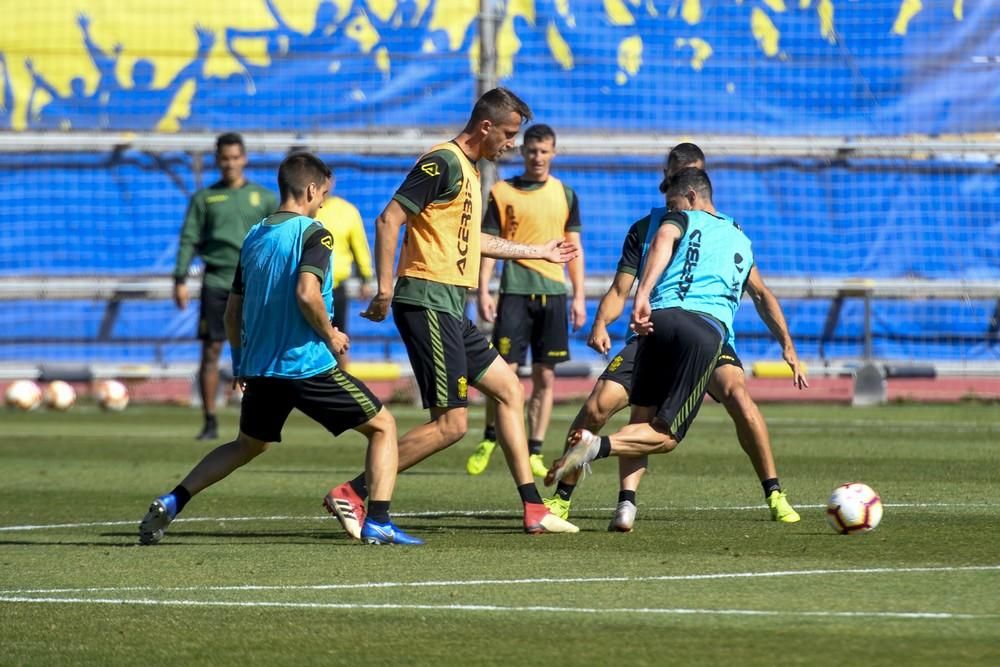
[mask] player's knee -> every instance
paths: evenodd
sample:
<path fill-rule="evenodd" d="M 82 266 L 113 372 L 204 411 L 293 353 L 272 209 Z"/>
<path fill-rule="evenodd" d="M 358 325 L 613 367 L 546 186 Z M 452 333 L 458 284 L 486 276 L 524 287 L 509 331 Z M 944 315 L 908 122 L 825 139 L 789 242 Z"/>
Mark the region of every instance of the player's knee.
<path fill-rule="evenodd" d="M 458 441 L 464 436 L 468 429 L 467 410 L 450 410 L 438 416 L 436 421 L 439 429 L 444 446 L 448 446 Z"/>
<path fill-rule="evenodd" d="M 524 400 L 524 389 L 520 381 L 516 375 L 511 380 L 503 385 L 496 393 L 494 399 L 499 403 L 507 407 L 518 409 L 523 408 Z"/>
<path fill-rule="evenodd" d="M 653 445 L 650 453 L 668 453 L 674 450 L 678 444 L 678 440 L 674 437 L 669 429 L 668 425 L 656 418 L 652 424 L 652 428 L 659 438 Z"/>
<path fill-rule="evenodd" d="M 373 432 L 382 433 L 390 435 L 395 435 L 397 431 L 395 419 L 391 413 L 383 406 L 366 424 Z"/>
<path fill-rule="evenodd" d="M 218 365 L 219 360 L 221 353 L 221 344 L 213 343 L 207 343 L 203 346 L 202 353 L 202 364 L 206 366 L 214 366 Z"/>
<path fill-rule="evenodd" d="M 270 443 L 250 437 L 241 432 L 237 440 L 237 443 L 247 459 L 253 458 L 265 452 L 269 448 Z"/>
<path fill-rule="evenodd" d="M 553 365 L 549 364 L 535 364 L 533 368 L 532 378 L 533 386 L 533 391 L 543 390 L 548 391 L 553 389 L 555 382 L 555 370 Z"/>
<path fill-rule="evenodd" d="M 591 396 L 584 402 L 582 413 L 582 419 L 584 428 L 593 431 L 598 430 L 606 424 L 611 415 L 609 410 L 602 403 L 598 397 Z"/>

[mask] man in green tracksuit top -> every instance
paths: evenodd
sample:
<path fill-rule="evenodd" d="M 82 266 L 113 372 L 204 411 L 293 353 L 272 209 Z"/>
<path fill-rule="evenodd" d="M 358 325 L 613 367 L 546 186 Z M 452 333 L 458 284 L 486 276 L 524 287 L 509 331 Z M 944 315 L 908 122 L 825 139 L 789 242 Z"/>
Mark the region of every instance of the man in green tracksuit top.
<path fill-rule="evenodd" d="M 215 398 L 218 385 L 218 366 L 222 345 L 226 338 L 223 316 L 245 235 L 251 227 L 273 212 L 277 205 L 276 198 L 270 190 L 248 181 L 243 173 L 248 159 L 242 137 L 236 133 L 225 133 L 217 138 L 215 155 L 221 178 L 217 183 L 196 192 L 191 198 L 181 232 L 174 275 L 174 299 L 179 309 L 187 308 L 189 297 L 185 281 L 191 262 L 197 253 L 205 263 L 200 303 L 198 337 L 202 342 L 199 382 L 203 405 L 204 425 L 196 439 L 205 440 L 219 438 L 215 410 Z"/>

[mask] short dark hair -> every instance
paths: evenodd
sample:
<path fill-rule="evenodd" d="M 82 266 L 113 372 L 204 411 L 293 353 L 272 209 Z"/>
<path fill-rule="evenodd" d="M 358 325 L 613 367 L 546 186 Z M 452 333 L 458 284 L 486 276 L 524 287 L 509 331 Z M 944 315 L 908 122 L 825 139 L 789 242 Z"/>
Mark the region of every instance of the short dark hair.
<path fill-rule="evenodd" d="M 523 143 L 530 141 L 543 141 L 551 139 L 554 147 L 556 142 L 556 135 L 553 129 L 546 124 L 534 124 L 525 130 L 523 138 Z"/>
<path fill-rule="evenodd" d="M 670 199 L 679 196 L 685 196 L 688 191 L 692 190 L 708 201 L 712 201 L 713 191 L 711 182 L 706 171 L 695 167 L 686 167 L 677 172 L 670 178 L 666 191 L 667 198 Z"/>
<path fill-rule="evenodd" d="M 668 185 L 668 180 L 676 173 L 682 169 L 697 165 L 698 163 L 705 164 L 705 156 L 702 150 L 696 145 L 692 143 L 687 142 L 676 145 L 672 148 L 667 157 L 665 165 L 666 175 L 660 185 L 659 188 L 661 192 L 666 193 Z"/>
<path fill-rule="evenodd" d="M 499 123 L 505 120 L 506 115 L 512 112 L 519 113 L 522 123 L 531 119 L 533 115 L 528 105 L 510 90 L 499 86 L 483 94 L 476 103 L 473 109 L 466 129 L 470 129 L 483 120 L 489 120 L 494 123 Z"/>
<path fill-rule="evenodd" d="M 216 154 L 220 153 L 223 147 L 231 145 L 238 145 L 243 153 L 246 153 L 245 145 L 242 137 L 239 133 L 233 132 L 227 132 L 218 136 L 216 140 Z"/>
<path fill-rule="evenodd" d="M 310 183 L 321 185 L 330 178 L 332 173 L 329 167 L 318 157 L 311 153 L 302 151 L 290 154 L 281 163 L 278 170 L 278 184 L 280 196 L 283 201 L 290 197 L 299 198 L 304 194 Z"/>

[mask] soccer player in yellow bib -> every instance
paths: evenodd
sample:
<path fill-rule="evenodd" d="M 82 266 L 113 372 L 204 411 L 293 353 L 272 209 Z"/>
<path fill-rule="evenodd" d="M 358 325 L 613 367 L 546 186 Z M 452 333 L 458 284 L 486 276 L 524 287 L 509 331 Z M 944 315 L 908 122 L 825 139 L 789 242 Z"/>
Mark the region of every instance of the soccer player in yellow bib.
<path fill-rule="evenodd" d="M 514 371 L 526 362 L 529 343 L 532 357 L 532 390 L 527 409 L 530 461 L 534 475 L 544 477 L 547 471 L 541 451 L 551 416 L 555 377 L 555 365 L 570 360 L 567 312 L 567 291 L 563 267 L 539 260 L 505 261 L 501 278 L 499 303 L 494 301 L 490 288 L 496 261 L 485 257 L 482 262 L 477 302 L 480 320 L 494 323 L 492 342 Z M 551 174 L 551 165 L 556 153 L 556 135 L 548 125 L 536 124 L 525 130 L 521 152 L 524 168 L 521 175 L 497 183 L 491 190 L 483 225 L 484 231 L 514 241 L 536 243 L 562 238 L 580 247 L 580 220 L 578 199 L 574 190 Z M 496 444 L 493 402 L 487 400 L 486 423 L 483 439 L 467 462 L 467 473 L 477 476 L 485 471 Z M 570 312 L 574 331 L 586 322 L 584 284 L 584 262 L 582 253 L 567 265 L 573 294 Z"/>
<path fill-rule="evenodd" d="M 345 283 L 351 276 L 356 264 L 358 274 L 361 279 L 360 295 L 362 299 L 369 299 L 373 295 L 369 284 L 372 278 L 372 266 L 371 257 L 362 219 L 358 209 L 346 199 L 330 194 L 315 218 L 332 234 L 334 245 L 333 293 L 334 309 L 332 324 L 342 332 L 348 333 L 347 327 L 350 302 Z M 345 368 L 349 362 L 347 350 L 337 355 L 338 366 Z"/>
<path fill-rule="evenodd" d="M 501 259 L 537 259 L 559 264 L 571 261 L 579 254 L 576 246 L 561 239 L 542 244 L 523 244 L 481 232 L 482 198 L 477 160 L 495 161 L 512 146 L 523 122 L 531 118 L 530 107 L 510 91 L 498 87 L 484 94 L 477 102 L 466 126 L 454 140 L 437 145 L 420 157 L 376 221 L 375 259 L 378 290 L 363 316 L 374 321 L 385 320 L 391 303 L 394 321 L 406 348 L 430 420 L 404 434 L 399 441 L 399 472 L 405 470 L 461 439 L 467 431 L 468 389 L 472 385 L 497 402 L 496 417 L 498 435 L 524 508 L 523 530 L 531 534 L 577 532 L 574 525 L 550 513 L 543 503 L 532 474 L 524 426 L 524 397 L 519 378 L 465 315 L 466 291 L 478 286 L 481 255 Z M 349 531 L 362 522 L 367 488 L 363 474 L 331 490 L 323 503 Z M 395 288 L 392 281 L 399 230 L 405 224 L 406 228 L 399 259 Z"/>

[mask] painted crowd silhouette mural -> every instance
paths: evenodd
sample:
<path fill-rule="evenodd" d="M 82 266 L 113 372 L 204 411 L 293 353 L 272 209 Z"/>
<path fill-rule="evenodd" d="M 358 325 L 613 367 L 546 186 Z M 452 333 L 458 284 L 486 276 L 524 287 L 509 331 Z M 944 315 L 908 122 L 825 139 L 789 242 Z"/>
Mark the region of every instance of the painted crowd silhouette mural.
<path fill-rule="evenodd" d="M 731 0 L 605 0 L 601 2 L 526 0 L 507 2 L 498 27 L 498 70 L 501 81 L 529 99 L 538 116 L 565 129 L 603 128 L 770 134 L 878 134 L 996 130 L 993 110 L 1000 104 L 1000 77 L 988 54 L 1000 53 L 1000 31 L 983 29 L 999 18 L 988 2 L 966 7 L 962 0 L 950 0 L 927 7 L 915 0 Z M 216 2 L 213 28 L 199 20 L 184 29 L 195 41 L 191 52 L 126 47 L 113 38 L 119 15 L 79 13 L 70 17 L 86 60 L 75 55 L 55 73 L 32 54 L 0 49 L 0 128 L 18 130 L 203 131 L 235 126 L 245 130 L 310 131 L 420 125 L 443 126 L 460 122 L 474 93 L 479 51 L 478 0 L 319 1 L 309 5 L 307 20 L 290 21 L 286 2 L 245 0 L 258 4 L 266 25 L 240 26 L 240 13 Z M 220 58 L 233 65 L 222 75 L 206 65 Z"/>

